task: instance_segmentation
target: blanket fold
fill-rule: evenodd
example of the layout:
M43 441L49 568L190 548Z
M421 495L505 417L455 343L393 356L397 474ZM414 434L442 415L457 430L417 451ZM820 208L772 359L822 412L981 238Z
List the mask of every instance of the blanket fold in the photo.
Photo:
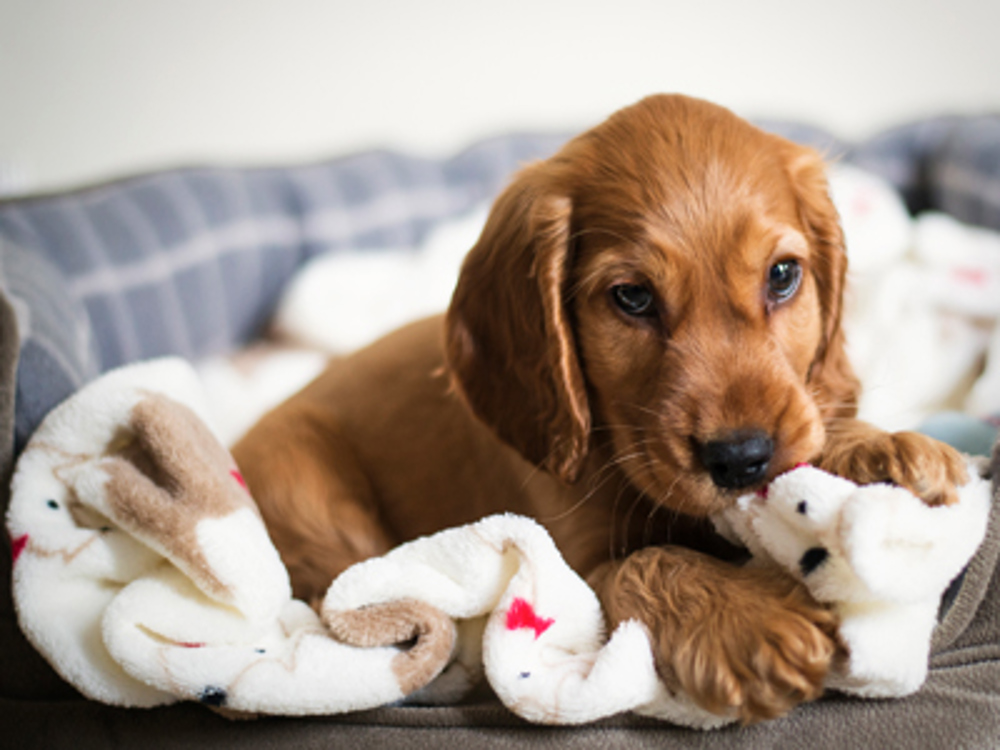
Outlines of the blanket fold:
M195 371L178 359L164 359L121 368L94 381L53 411L34 435L18 464L7 522L15 555L13 590L19 621L28 638L66 680L91 699L122 706L147 707L188 699L236 712L298 715L346 712L407 700L431 703L456 702L484 677L509 709L534 722L569 724L587 722L624 711L636 711L688 726L710 729L732 721L700 710L687 696L670 693L657 676L647 634L640 624L629 621L607 635L598 597L565 562L544 528L526 517L498 515L414 541L348 569L332 583L319 613L292 597L287 574L233 460L215 435ZM988 482L980 481L961 521L973 542L948 559L954 570L939 576L942 589L969 559L982 535L989 503ZM863 695L866 684L896 685L863 664L856 675L842 675L839 683ZM758 502L750 529L767 521ZM914 658L926 672L927 644ZM921 538L924 546L945 543Z

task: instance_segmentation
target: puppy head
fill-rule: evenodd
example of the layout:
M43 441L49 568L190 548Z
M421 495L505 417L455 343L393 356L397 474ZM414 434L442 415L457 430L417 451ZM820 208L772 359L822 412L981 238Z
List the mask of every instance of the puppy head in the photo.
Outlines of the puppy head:
M553 158L526 168L499 198L480 239L467 258L447 318L447 356L455 382L474 412L527 458L570 482L577 478L595 444L605 446L636 487L663 504L700 516L729 504L739 491L815 456L823 445L823 418L852 409L855 382L843 355L839 319L846 260L837 215L828 197L822 162L814 153L754 128L722 108L684 97L660 96L643 100L570 142Z

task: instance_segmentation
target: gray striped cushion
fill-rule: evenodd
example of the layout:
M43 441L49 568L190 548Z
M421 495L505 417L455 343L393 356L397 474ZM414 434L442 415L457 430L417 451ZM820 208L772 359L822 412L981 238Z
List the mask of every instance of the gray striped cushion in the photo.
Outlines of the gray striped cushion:
M36 426L49 410L99 373L96 347L87 313L67 288L62 274L39 253L28 250L0 237L0 290L5 295L15 314L20 344L15 397L14 451L18 453Z
M258 334L285 282L306 257L335 249L415 246L433 224L467 210L495 192L509 173L522 162L552 153L563 137L529 136L496 139L480 144L448 160L434 161L385 152L368 153L323 164L273 169L190 169L166 171L69 194L0 204L0 237L40 255L63 274L67 296L85 307L96 335L99 370L161 354L178 354L193 358L223 351Z
M1000 114L966 119L956 123L946 140L935 154L928 179L934 189L934 204L940 210L946 211L962 221L1000 230Z
M286 281L303 260L320 252L417 245L434 224L464 212L495 194L513 170L525 162L551 154L567 138L562 135L511 135L484 141L446 160L422 159L390 152L370 152L319 164L265 169L203 168L162 171L76 192L0 203L0 284L22 309L22 359L17 410L19 436L27 435L47 409L91 376L117 365L167 353L197 358L238 346L259 333ZM852 147L818 128L766 121L763 126L884 175L901 190L913 210L939 206L963 219L1000 229L1000 123L997 118L946 117L896 128Z

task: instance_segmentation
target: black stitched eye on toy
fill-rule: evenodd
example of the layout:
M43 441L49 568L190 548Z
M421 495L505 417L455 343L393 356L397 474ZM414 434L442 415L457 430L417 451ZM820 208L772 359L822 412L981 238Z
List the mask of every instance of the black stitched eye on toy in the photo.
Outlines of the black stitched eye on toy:
M199 696L199 701L206 705L218 707L225 706L228 696L226 691L222 688L214 686L205 687Z
M789 259L780 261L771 266L768 277L768 297L775 302L782 302L792 297L798 289L802 278L802 270L798 261Z
M611 288L611 294L614 304L623 312L632 317L648 317L656 314L655 303L655 298L652 291L646 286L639 284L620 284Z
M799 562L800 570L803 576L807 576L812 573L826 561L829 556L829 552L825 548L815 547L807 550L802 556Z

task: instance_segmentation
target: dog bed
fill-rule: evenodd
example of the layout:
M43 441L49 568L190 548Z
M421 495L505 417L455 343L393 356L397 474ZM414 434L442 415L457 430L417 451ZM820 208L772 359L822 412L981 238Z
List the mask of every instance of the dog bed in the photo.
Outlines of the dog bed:
M285 168L172 170L122 180L86 190L0 203L0 456L4 511L13 464L37 426L53 408L98 375L120 365L167 354L199 359L244 345L263 332L284 286L303 262L323 253L369 252L418 245L435 226L487 201L521 162L550 154L565 139L561 136L507 136L480 143L447 160L424 160L387 152L368 153L319 164ZM835 696L798 709L786 718L747 728L725 728L708 735L635 715L620 715L575 728L539 727L516 716L490 695L475 696L454 707L392 706L341 715L230 721L191 703L142 710L115 708L84 699L48 667L21 635L11 605L9 555L2 561L0 601L0 719L3 735L18 746L73 747L218 745L247 747L374 746L438 747L558 742L569 747L639 747L668 744L681 747L993 746L1000 733L1000 584L995 571L1000 542L1000 515L994 502L983 545L942 600L927 681L915 695L885 702ZM813 129L771 123L765 125L886 178L902 194L910 211L941 210L962 221L1000 231L1000 119L955 117L931 120L901 127L859 144L848 144Z

